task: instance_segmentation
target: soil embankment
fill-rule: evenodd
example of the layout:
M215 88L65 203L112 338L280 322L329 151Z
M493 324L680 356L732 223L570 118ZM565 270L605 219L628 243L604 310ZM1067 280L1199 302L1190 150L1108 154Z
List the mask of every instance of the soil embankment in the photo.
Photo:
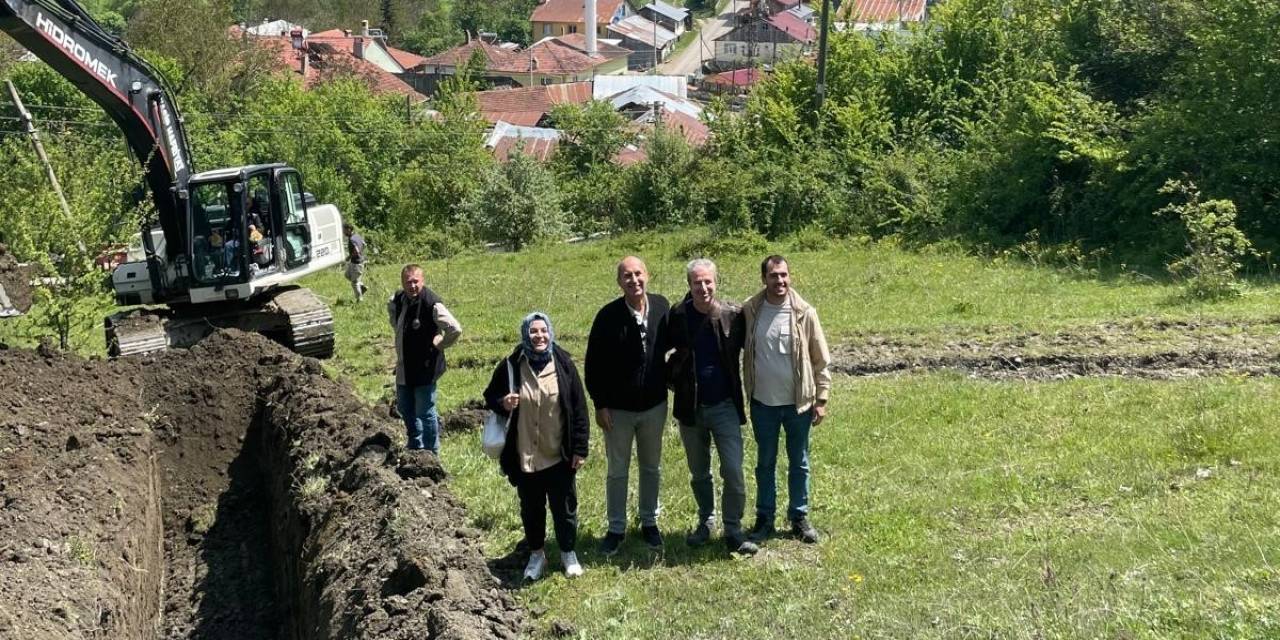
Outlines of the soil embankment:
M1096 324L1050 332L1012 331L1008 329L966 330L945 334L904 333L893 335L866 334L855 337L833 350L834 371L854 376L872 376L931 370L952 370L980 378L1045 380L1090 376L1108 376L1168 379L1224 374L1259 376L1280 375L1280 317L1253 321L1228 321L1180 322L1157 320Z
M467 527L464 510L443 484L445 474L434 457L412 455L392 443L396 426L362 405L346 387L325 377L317 362L303 359L256 335L220 331L192 349L139 360L99 361L17 350L0 351L0 577L0 638L508 638L520 635L525 616L485 566L476 531Z
M31 268L20 265L14 257L6 252L3 248L0 248L0 284L13 307L24 313L30 309L33 299L33 291L30 283L32 276Z

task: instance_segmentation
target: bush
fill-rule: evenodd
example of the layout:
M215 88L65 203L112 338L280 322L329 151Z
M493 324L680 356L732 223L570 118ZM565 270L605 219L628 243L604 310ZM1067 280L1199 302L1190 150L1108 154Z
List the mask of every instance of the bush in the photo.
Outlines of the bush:
M1186 231L1186 243L1187 255L1166 265L1170 273L1184 280L1186 295L1199 299L1213 299L1238 296L1242 289L1237 276L1244 258L1257 255L1250 241L1236 225L1237 207L1229 200L1216 200L1202 201L1200 192L1193 183L1170 180L1159 190L1163 194L1173 194L1185 198L1185 202L1170 204L1155 212L1155 216L1176 215L1181 221Z
M561 206L561 196L552 173L537 160L517 150L505 164L486 173L475 196L462 205L468 219L482 237L515 251L541 240L562 237L567 230L566 216Z

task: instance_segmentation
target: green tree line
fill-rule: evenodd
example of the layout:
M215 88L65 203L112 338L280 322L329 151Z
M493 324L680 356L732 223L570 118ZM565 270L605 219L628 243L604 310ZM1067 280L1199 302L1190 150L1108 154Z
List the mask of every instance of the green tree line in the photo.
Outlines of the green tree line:
M1280 3L1254 0L953 0L935 6L929 22L906 36L835 34L831 42L827 100L820 113L814 107L815 70L810 60L781 64L753 92L739 114L713 103L706 115L713 134L709 145L694 150L673 130L640 131L604 104L558 108L552 117L565 136L548 164L524 160L501 167L481 145L488 124L478 117L465 75L422 108L407 109L403 99L379 98L357 79L338 79L309 91L226 33L226 26L259 5L212 0L133 0L124 7L124 35L162 68L176 88L201 168L274 161L288 162L303 170L309 190L384 241L447 252L481 240L521 245L565 234L702 224L772 236L803 232L828 236L895 236L909 242L957 241L981 249L1071 245L1081 254L1107 253L1119 260L1164 264L1193 246L1188 215L1153 215L1172 206L1203 204L1204 215L1231 210L1231 225L1268 256L1280 237L1280 156L1275 105L1280 103ZM87 225L91 242L118 241L134 231L140 181L117 131L79 92L40 65L11 65L7 70L47 129L60 176L115 176L95 183L75 206L103 224ZM0 167L7 184L30 184L0 196L0 226L18 251L38 251L37 223L50 209L25 160ZM12 158L30 155L14 121L0 120L1 141ZM417 24L436 7L453 12L464 5L413 3L403 20ZM624 167L615 162L620 150L641 148L647 159ZM322 3L299 3L298 11L328 8ZM360 10L395 9L393 1ZM1220 229L1212 219L1195 228ZM1186 189L1163 189L1172 180Z

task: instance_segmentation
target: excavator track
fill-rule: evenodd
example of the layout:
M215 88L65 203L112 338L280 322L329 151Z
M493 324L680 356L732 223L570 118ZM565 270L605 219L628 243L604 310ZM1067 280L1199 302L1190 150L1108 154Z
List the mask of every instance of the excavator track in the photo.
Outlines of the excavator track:
M189 348L211 333L221 328L234 328L263 334L302 355L321 359L332 357L334 349L334 332L332 312L327 305L309 290L301 288L281 288L247 303L223 305L212 313L206 306L171 309L136 309L112 315L105 320L108 354L113 357L140 355L176 348Z

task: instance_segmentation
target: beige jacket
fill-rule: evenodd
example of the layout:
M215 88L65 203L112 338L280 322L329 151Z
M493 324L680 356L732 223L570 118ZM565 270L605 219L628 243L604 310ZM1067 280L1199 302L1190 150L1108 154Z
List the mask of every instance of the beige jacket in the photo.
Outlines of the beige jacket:
M829 350L815 308L808 303L793 289L789 289L788 296L792 310L791 323L793 372L795 376L795 399L796 411L800 413L807 411L817 402L825 403L829 395L831 383ZM744 303L742 310L746 326L742 373L745 397L752 398L754 389L755 324L758 320L760 310L765 300L765 291L763 289Z

